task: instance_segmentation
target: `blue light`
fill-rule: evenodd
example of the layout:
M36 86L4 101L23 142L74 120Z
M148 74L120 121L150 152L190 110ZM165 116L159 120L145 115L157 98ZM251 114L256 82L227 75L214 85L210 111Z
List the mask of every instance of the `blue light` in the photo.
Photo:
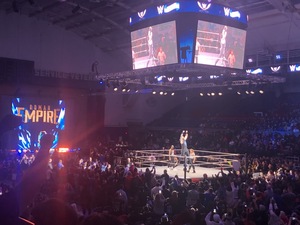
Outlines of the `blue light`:
M20 149L18 149L18 153L21 154L22 152L22 150Z

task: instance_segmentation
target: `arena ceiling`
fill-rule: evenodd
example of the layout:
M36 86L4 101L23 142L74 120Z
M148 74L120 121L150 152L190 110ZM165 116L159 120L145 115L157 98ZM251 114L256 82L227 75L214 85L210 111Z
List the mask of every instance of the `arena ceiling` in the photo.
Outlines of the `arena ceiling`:
M107 54L122 54L124 60L131 66L130 33L128 23L128 19L132 14L140 11L154 4L173 2L170 0L73 0L4 0L0 2L0 10L10 13L18 13L36 19L43 20L60 27L81 37L83 40L91 42ZM300 47L299 42L290 34L300 33L300 0L211 0L214 2L228 6L244 12L249 16L249 24L247 36L246 55L261 53L269 54L270 51L281 50ZM274 25L278 30L281 25L285 29L288 25L288 39L283 35L282 40L278 40L278 31L276 35L271 33L262 34L260 29L269 30L274 31Z

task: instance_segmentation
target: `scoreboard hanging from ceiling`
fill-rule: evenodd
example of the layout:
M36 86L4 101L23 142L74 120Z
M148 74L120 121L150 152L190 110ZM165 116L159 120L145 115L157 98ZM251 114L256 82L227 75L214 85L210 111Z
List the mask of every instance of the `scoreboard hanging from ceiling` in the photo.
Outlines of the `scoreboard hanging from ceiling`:
M196 1L181 1L153 6L135 13L130 17L129 21L131 32L132 62L133 70L157 66L180 63L190 63L208 65L219 67L226 67L238 69L243 69L246 37L247 20L247 16L240 11L224 6L212 3Z

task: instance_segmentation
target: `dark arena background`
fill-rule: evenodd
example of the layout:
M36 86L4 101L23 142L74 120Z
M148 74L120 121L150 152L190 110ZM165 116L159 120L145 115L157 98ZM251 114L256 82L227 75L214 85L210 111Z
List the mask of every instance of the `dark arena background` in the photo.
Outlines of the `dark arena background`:
M0 2L0 225L47 224L70 225L195 225L266 225L300 225L300 59L300 0L182 0L178 1L162 0L6 0Z

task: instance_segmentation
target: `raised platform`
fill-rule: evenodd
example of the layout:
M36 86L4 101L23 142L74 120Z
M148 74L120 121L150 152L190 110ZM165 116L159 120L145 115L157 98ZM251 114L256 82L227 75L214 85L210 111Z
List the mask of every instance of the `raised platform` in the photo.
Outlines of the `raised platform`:
M200 180L203 178L203 174L207 174L207 175L210 179L211 177L216 175L217 174L221 171L219 168L208 168L197 166L195 166L195 173L194 174L192 168L189 173L187 171L186 175L186 179L196 180ZM163 174L165 169L167 169L167 172L170 177L174 177L177 174L180 179L184 179L184 169L183 165L178 165L177 167L173 168L169 168L166 166L155 166L156 171L156 175L159 176ZM138 171L142 170L142 172L145 172L145 169L148 167L141 167L143 168L138 168ZM227 173L227 171L223 171L226 173Z
M203 174L207 174L208 178L216 175L223 169L224 173L226 173L230 170L239 170L240 164L240 155L238 154L208 151L206 150L194 150L196 155L196 161L194 162L195 170L194 174L192 169L187 173L185 178L183 162L184 162L184 157L180 155L180 150L178 149L175 150L175 157L182 163L174 168L167 166L170 164L169 159L168 150L164 149L165 150L138 150L134 152L135 156L133 160L139 171L145 172L145 170L148 166L151 170L154 165L156 169L156 174L159 176L163 174L164 170L168 169L167 170L170 177L174 177L176 175L182 179L199 179L203 178ZM187 165L188 170L189 165Z

